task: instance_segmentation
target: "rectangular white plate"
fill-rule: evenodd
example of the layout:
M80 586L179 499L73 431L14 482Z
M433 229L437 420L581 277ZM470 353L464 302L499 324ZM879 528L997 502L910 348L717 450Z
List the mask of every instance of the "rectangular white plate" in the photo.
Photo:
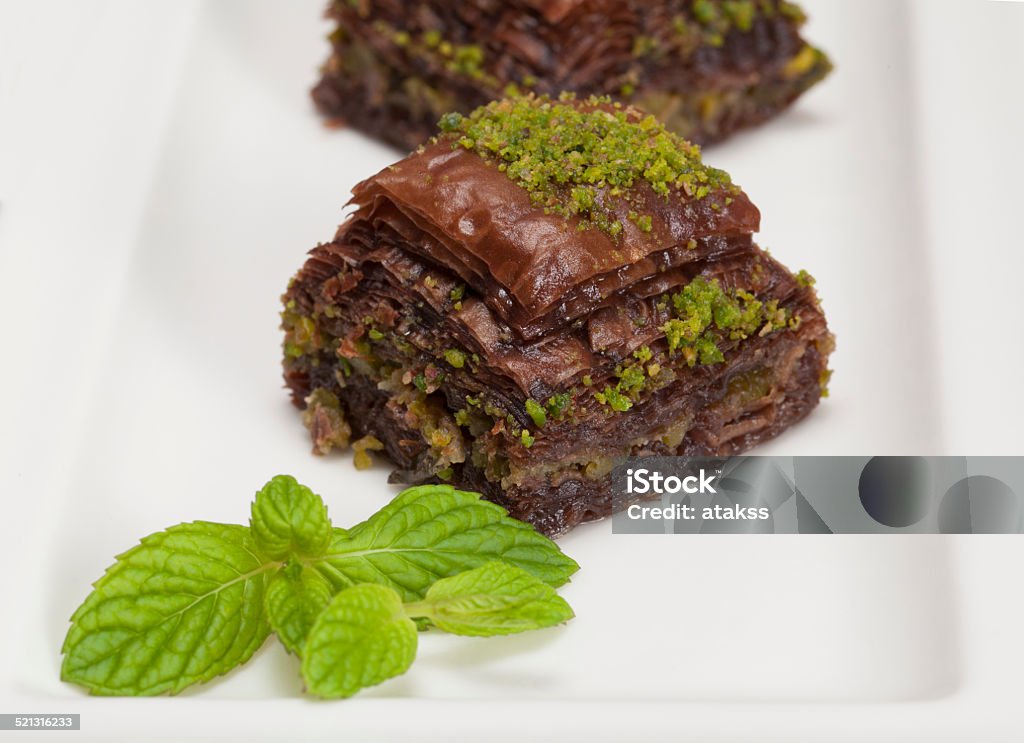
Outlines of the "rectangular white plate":
M413 700L473 701L450 715L470 720L518 701L548 728L601 737L610 702L662 701L641 715L627 704L613 705L641 731L652 719L722 734L770 735L753 719L740 723L741 710L777 719L796 709L806 720L845 720L830 736L840 740L865 708L883 717L875 703L947 699L964 688L969 643L959 619L956 544L937 537L660 537L612 535L608 523L581 527L560 542L584 567L564 592L579 617L565 628L487 641L425 635L413 671L340 706L301 702L296 663L272 642L245 668L176 700L91 700L58 680L59 650L67 618L114 555L144 534L184 520L244 521L252 492L274 473L290 472L324 495L335 523L349 526L377 510L396 489L386 485L386 466L359 474L346 454L316 459L280 381L277 299L309 248L332 235L351 187L399 156L353 131L326 130L311 110L306 91L325 52L319 2L221 1L201 5L166 113L149 181L129 185L145 194L139 215L109 215L138 225L110 286L76 402L82 414L55 476L47 527L27 542L42 563L9 672L12 694L38 711L82 711L84 727L112 735L150 718L170 737L203 721L210 735L233 724L273 737L298 724L311 736L379 729L430 737L407 718L445 720L452 704L424 705ZM963 436L943 429L949 419L966 420L941 371L946 350L946 288L937 281L951 260L934 233L941 222L923 173L934 167L935 132L922 121L920 58L935 41L912 41L918 6L890 2L808 3L813 20L806 33L837 59L837 73L778 120L705 153L707 161L729 170L763 211L761 243L787 265L814 273L838 342L832 395L809 420L758 451L777 454L943 453ZM93 241L64 249L93 252L92 267L116 260L94 228ZM96 189L130 168L113 154L107 172L89 173ZM19 463L19 473L47 469L51 462L37 453ZM58 316L73 319L79 307L56 296ZM573 702L562 713L540 702ZM956 3L938 7L953 19Z

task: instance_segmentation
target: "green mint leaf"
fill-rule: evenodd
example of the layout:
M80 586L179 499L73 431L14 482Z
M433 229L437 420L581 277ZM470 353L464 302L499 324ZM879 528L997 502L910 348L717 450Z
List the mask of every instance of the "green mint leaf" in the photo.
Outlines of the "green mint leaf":
M406 616L399 594L384 586L373 584L361 584L338 593L318 618L308 636L302 658L302 673L308 691L325 698L342 698L351 696L360 690L404 673L414 660L418 642L416 624Z
M379 583L393 588L407 601L419 599L436 580L458 574L496 559L520 568L552 586L562 585L578 569L578 565L561 551L556 544L529 525L509 517L504 509L481 498L479 494L457 490L447 485L427 485L406 489L376 514L344 534L337 533L323 557L310 561L338 590L358 583Z
M553 626L571 620L575 616L568 603L557 594L553 588L521 569L501 562L492 562L481 567L438 581L430 587L424 600L405 605L408 616L429 618L438 628L453 634L475 636L490 636L510 634Z
M332 531L326 508L320 496L290 476L278 475L273 478L257 493L251 509L251 530L261 553L271 560L282 560L293 554L305 557L320 556L331 542Z
M271 578L267 587L265 599L266 614L272 629L289 652L300 655L308 634L319 615L329 603L334 593L330 584L317 572L298 563L291 563Z
M275 566L260 559L248 527L193 521L143 538L139 545L117 557L117 561L94 585L94 590L71 618L72 625L63 644L62 679L82 685L97 695L152 695L166 692L177 693L191 684L207 681L247 661L266 639L270 629L263 612L266 573Z

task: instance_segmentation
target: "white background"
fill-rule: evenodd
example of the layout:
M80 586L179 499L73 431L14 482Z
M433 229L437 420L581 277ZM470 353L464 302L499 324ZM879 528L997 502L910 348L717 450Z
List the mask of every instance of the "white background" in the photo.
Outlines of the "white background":
M0 712L83 712L83 738L208 736L244 731L247 738L281 739L296 725L309 737L450 739L473 729L509 739L533 731L572 741L671 731L700 740L861 740L1019 739L1020 642L1019 539L801 538L626 541L599 524L576 531L562 543L585 567L566 591L580 618L554 636L458 647L432 643L409 676L340 706L300 700L290 659L269 649L241 672L179 700L91 700L55 680L63 621L114 554L145 532L192 517L241 521L249 494L274 471L288 469L323 492L338 523L362 519L383 502L385 469L354 475L346 459L313 460L278 382L274 299L308 247L331 235L350 185L394 159L394 153L353 133L322 130L304 93L325 50L316 3L226 2L96 2L0 3L0 311L5 330L0 378L0 533L5 567L0 584ZM814 272L839 341L833 397L807 422L763 450L775 453L1021 454L1020 235L1024 61L1024 8L1013 3L809 2L809 36L836 57L837 73L783 118L706 154L745 187L764 214L762 240L783 262ZM677 628L700 640L688 648L651 639ZM731 646L731 634L760 631L750 653ZM685 595L664 589L678 580L690 587Z

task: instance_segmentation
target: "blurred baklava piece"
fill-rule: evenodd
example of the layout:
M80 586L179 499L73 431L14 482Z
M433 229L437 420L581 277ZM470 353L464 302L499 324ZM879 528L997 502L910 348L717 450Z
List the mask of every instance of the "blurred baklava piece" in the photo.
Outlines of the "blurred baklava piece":
M798 6L782 0L401 0L333 0L326 13L336 27L330 37L332 50L312 95L321 113L410 151L433 133L436 120L447 111L466 113L494 99L521 92L607 94L653 113L672 130L693 142L709 143L774 116L826 75L832 67L824 54L804 41L799 31L805 17Z
M465 117L454 113L441 119L442 133L412 154L354 187L353 212L330 242L316 246L284 295L285 378L312 434L315 452L353 444L359 466L379 450L398 467L391 479L404 483L443 481L481 493L547 534L557 535L584 521L606 516L612 508L610 470L625 455L734 455L775 436L811 412L824 392L833 342L808 274L792 274L753 243L760 213L725 172L703 165L698 148L667 131L652 117L604 98L554 100L531 95L492 103Z

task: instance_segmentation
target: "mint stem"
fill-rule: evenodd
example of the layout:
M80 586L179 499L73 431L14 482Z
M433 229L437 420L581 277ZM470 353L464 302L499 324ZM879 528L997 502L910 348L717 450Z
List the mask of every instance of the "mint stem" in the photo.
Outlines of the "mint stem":
M410 618L430 618L432 614L433 602L426 600L403 603L403 607L405 615Z

